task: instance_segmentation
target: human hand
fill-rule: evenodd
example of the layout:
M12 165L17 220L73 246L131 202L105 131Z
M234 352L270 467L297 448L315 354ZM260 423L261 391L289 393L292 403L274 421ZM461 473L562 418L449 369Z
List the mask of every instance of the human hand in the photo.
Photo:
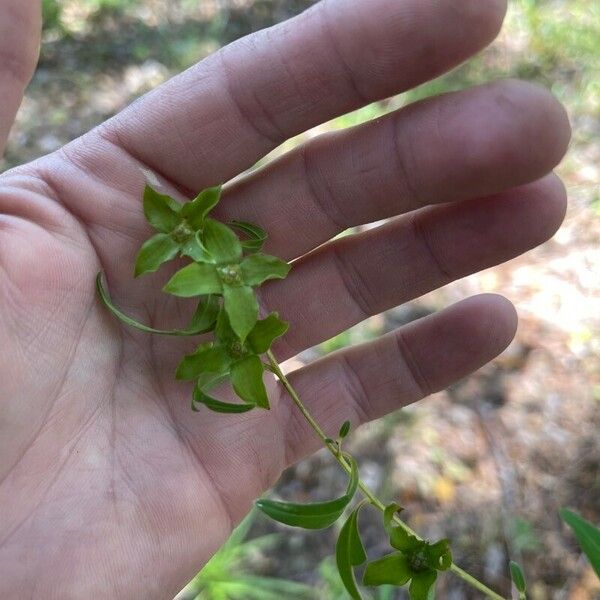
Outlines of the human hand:
M202 188L233 178L287 138L338 115L427 81L475 53L496 35L505 11L504 1L326 0L298 18L232 44L150 94L94 131L45 158L0 176L0 591L1 598L164 598L174 595L215 551L258 496L275 482L283 468L317 449L319 443L278 387L271 383L272 409L237 416L190 412L188 388L173 379L174 368L193 342L145 336L119 326L98 302L94 289L94 274L103 269L115 302L138 319L166 328L186 322L177 301L157 291L170 274L164 271L132 283L134 254L150 233L140 207L146 171L154 171L168 191L189 197ZM278 311L292 326L275 353L286 359L366 318L468 274L505 261L548 239L560 225L565 209L565 189L551 171L565 152L570 130L563 109L544 91L521 82L500 82L413 105L361 127L320 137L225 189L219 216L256 222L270 233L266 251L297 261L288 279L263 287L262 306ZM474 297L365 345L338 352L290 375L293 383L326 431L332 434L347 417L356 425L411 403L473 371L503 350L514 334L516 319L512 305L496 295ZM4 140L34 64L39 38L39 6L17 0L0 0L0 96L0 145ZM361 234L329 242L340 230L390 217L391 222Z

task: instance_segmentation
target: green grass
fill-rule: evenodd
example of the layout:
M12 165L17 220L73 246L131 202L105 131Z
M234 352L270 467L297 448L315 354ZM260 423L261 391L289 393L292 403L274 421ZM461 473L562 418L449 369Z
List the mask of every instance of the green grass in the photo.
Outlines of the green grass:
M309 600L315 597L313 588L296 582L253 574L251 566L261 552L273 547L278 538L278 534L266 535L250 540L245 540L254 519L255 513L251 513L234 531L228 540L180 594L178 599L195 600L279 600L283 598L291 600Z

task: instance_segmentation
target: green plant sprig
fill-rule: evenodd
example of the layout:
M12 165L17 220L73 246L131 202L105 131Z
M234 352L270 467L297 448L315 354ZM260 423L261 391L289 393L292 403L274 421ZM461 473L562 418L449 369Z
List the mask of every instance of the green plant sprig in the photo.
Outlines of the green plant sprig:
M453 563L449 540L445 539L432 543L422 539L399 518L401 507L395 504L386 505L360 480L358 466L353 457L341 447L350 430L350 421L343 422L336 440L329 438L312 416L283 372L271 349L273 342L287 332L288 325L274 312L259 320L259 307L255 290L267 280L286 278L291 266L278 258L261 252L267 233L257 225L234 220L227 225L208 216L220 200L221 187L207 188L190 201L182 204L146 185L143 197L144 214L148 222L157 232L143 244L136 258L134 272L136 277L157 271L162 265L178 257L192 261L176 272L162 290L176 297L198 299L197 309L187 327L174 330L155 329L133 319L116 307L102 284L102 273L98 274L96 284L100 299L113 315L125 324L147 333L174 336L192 336L211 333L211 339L201 342L192 353L183 357L174 376L181 381L194 382L191 405L196 412L201 406L220 413L240 413L255 409L270 409L269 401L263 379L265 371L273 373L323 444L349 476L346 492L342 496L326 502L303 504L261 499L255 504L261 511L278 522L308 529L319 529L331 526L344 514L360 489L364 498L350 513L341 529L336 548L336 563L346 590L353 600L362 600L353 569L366 563L362 584L369 586L392 585L407 586L411 600L430 600L439 572L449 570L492 600L503 600L501 596ZM393 552L369 563L358 529L358 514L365 505L371 505L380 511ZM236 403L219 400L211 395L212 389L228 381L241 402ZM511 572L520 585L519 573L511 566Z
M346 459L344 454L338 450L333 440L327 436L305 406L299 396L278 364L272 352L268 352L273 371L293 401L313 430L340 465L350 476L352 472L352 466ZM497 593L452 562L448 570L492 600L505 600L503 596ZM385 505L367 485L359 479L358 487L368 502L385 516L385 512L389 507ZM396 510L391 518L394 524L419 541L424 542L406 523L401 520ZM354 596L352 591L346 587L353 600L361 596ZM411 600L419 600L420 596L411 596ZM395 585L392 581L391 585ZM298 505L300 507L305 505Z

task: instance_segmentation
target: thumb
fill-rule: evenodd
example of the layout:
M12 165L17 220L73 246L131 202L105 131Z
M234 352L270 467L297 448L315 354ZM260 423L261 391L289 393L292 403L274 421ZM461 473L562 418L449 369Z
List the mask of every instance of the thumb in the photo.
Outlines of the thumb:
M38 58L41 35L41 0L0 0L0 159L4 152L9 132L14 122L17 111L21 103L25 89L33 74Z

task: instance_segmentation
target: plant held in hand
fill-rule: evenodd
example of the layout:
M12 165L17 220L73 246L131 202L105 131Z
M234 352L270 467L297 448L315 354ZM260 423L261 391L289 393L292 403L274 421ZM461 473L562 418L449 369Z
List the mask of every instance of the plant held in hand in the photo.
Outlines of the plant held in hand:
M114 305L102 284L102 273L98 274L96 282L99 296L108 309L125 324L155 335L190 336L209 334L192 353L182 358L175 375L178 380L194 382L191 405L196 412L200 406L221 413L241 413L256 409L270 409L269 401L263 379L265 371L273 373L317 435L349 476L346 492L333 500L310 504L299 504L263 499L257 501L258 508L272 519L291 526L319 529L331 526L342 516L360 490L364 497L350 513L341 530L336 547L336 563L345 588L354 600L363 598L353 570L366 563L362 584L369 586L390 585L407 586L411 600L427 600L432 598L439 571L450 570L489 598L503 600L500 596L453 563L449 543L446 539L431 543L421 539L398 517L402 508L394 503L386 507L360 479L358 465L352 456L342 449L343 441L350 431L350 422L343 422L336 440L329 439L308 411L280 367L271 350L272 343L287 332L288 326L275 312L260 319L256 289L268 280L285 278L291 268L286 262L261 252L267 236L264 230L250 223L235 221L225 224L210 217L210 212L220 201L221 187L205 189L196 198L183 204L146 186L143 199L144 215L157 232L143 244L136 259L135 277L154 272L164 264L176 258L188 259L190 263L176 272L162 289L167 293L180 298L197 298L197 308L188 326L180 330L160 330L145 325L126 315ZM383 521L393 552L370 563L361 540L358 525L359 511L367 504L382 512ZM241 402L228 402L212 396L213 390L228 381Z
M135 264L135 276L155 271L163 264L179 256L191 258L193 262L177 272L165 286L164 291L178 297L199 297L198 307L187 330L172 332L155 330L136 322L114 307L98 276L97 283L100 296L106 305L116 316L127 324L149 332L170 335L192 335L213 332L213 340L200 344L192 354L183 358L175 375L180 380L195 380L192 407L195 411L199 402L215 411L237 413L257 407L270 408L262 377L265 367L259 356L269 350L274 340L285 333L287 326L274 312L263 320L258 320L259 306L253 289L269 279L284 278L290 269L286 262L259 252L266 237L262 230L247 223L235 222L230 224L246 234L247 240L240 240L233 229L207 216L220 199L220 186L204 190L193 200L183 205L147 186L144 193L144 213L149 223L160 232L143 244ZM244 402L240 404L226 403L209 396L208 392L226 379L230 381L236 393Z

